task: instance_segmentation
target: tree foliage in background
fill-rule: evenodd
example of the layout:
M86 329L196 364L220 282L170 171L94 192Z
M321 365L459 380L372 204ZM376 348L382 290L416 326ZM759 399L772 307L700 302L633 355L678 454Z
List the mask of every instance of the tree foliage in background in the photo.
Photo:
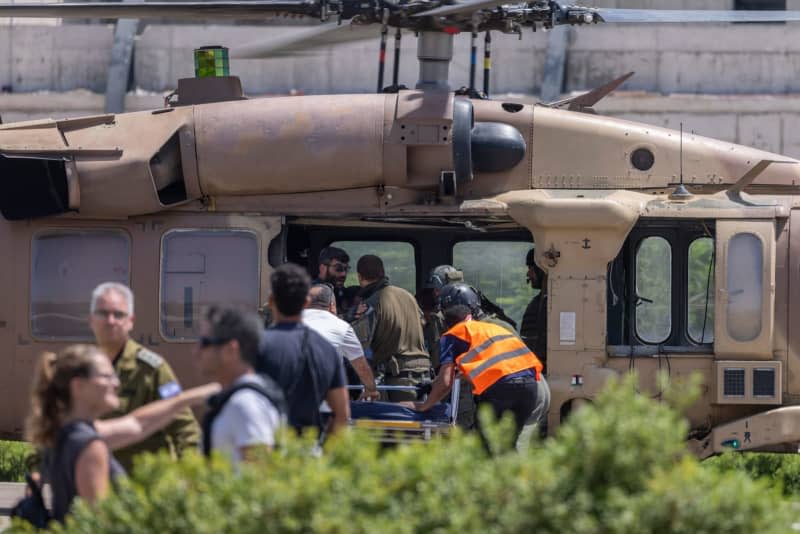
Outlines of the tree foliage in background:
M641 533L661 532L712 533L740 532L779 533L790 531L794 514L779 490L739 473L704 468L685 452L686 424L670 406L636 394L633 378L607 388L594 404L573 414L555 438L534 445L525 454L512 451L508 437L509 420L488 426L487 439L493 454L488 454L478 437L457 432L449 438L384 450L362 433L351 432L329 443L323 457L308 456L308 441L289 439L282 448L236 474L219 458L209 463L199 456L190 456L175 464L163 456L143 456L131 477L120 485L117 493L92 510L80 503L73 518L58 532L242 532L400 533L523 532ZM675 394L664 398L680 399L688 396Z
M0 441L0 481L9 482L23 482L25 473L27 472L28 461L34 452L33 446L25 442L15 441Z

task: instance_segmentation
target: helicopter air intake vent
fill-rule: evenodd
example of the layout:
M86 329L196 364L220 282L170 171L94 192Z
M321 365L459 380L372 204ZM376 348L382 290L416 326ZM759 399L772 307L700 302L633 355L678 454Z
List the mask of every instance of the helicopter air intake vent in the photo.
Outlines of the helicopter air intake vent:
M775 370L768 368L758 368L753 370L753 395L759 397L774 397L775 393Z
M159 150L150 160L150 169L159 200L164 207L187 200L187 196L181 158L179 135L177 131Z
M727 397L737 396L742 398L745 394L745 369L729 369L724 369L724 379L723 394Z
M716 389L716 404L782 404L782 394L781 361L766 361L719 361L715 362L717 384Z

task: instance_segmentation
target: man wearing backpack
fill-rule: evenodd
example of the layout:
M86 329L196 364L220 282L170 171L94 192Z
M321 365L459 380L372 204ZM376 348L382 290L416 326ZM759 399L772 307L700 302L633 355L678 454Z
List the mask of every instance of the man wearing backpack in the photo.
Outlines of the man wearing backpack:
M286 410L282 389L270 377L257 375L254 371L254 363L257 358L261 332L261 321L256 315L229 308L211 307L202 323L196 350L196 356L201 370L206 377L219 382L224 390L209 400L209 409L203 424L204 437L203 444L204 453L208 454L213 450L221 451L235 464L252 457L258 449L268 449L275 446L275 437L278 427L285 422Z

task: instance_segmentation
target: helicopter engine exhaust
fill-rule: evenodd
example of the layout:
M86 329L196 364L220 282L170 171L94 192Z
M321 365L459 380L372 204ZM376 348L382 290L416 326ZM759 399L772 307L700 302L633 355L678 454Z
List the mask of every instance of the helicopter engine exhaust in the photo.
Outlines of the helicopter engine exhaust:
M69 196L65 161L58 159L36 159L21 157L0 156L0 211L7 220L15 220L61 214L69 211Z

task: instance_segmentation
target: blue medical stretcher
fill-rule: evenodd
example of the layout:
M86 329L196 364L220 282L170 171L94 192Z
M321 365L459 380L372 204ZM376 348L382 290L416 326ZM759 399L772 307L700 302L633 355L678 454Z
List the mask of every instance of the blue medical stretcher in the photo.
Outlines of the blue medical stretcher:
M365 429L371 433L382 443L404 443L421 440L428 441L434 436L449 433L455 425L458 409L460 380L455 379L448 403L443 401L424 413L391 402L369 401L351 401L351 425L357 428ZM417 388L413 386L379 386L378 391L411 391L416 393ZM361 390L364 386L347 386L353 390Z

